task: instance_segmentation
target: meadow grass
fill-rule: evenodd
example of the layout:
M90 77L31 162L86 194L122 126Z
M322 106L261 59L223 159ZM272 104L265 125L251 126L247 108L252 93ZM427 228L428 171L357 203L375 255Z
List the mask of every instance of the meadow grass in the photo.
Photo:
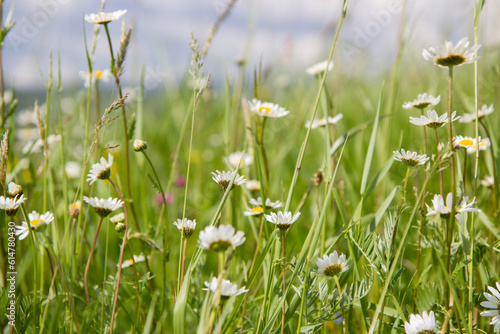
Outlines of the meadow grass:
M234 81L212 83L203 62L212 41L234 2L220 15L203 46L191 35L192 63L179 85L145 96L143 78L133 97L120 87L131 31L124 23L121 36L112 36L106 26L125 13L116 13L96 23L86 45L89 73L85 94L64 91L60 77L59 56L50 58L48 77L43 78L46 93L29 113L17 107L21 94L2 100L1 186L2 284L0 303L2 310L14 305L15 327L4 316L1 321L4 332L31 333L421 333L491 333L496 329L489 321L498 321L498 265L499 212L497 112L482 116L477 112L483 104L498 104L498 66L494 64L495 50L480 48L482 58L460 66L437 67L435 60L418 67L413 62L419 55L407 54L403 36L392 71L373 78L343 76L337 68L343 64L335 49L345 15L351 14L345 0L327 60L336 62L333 70L311 75L292 72L277 66L268 71L242 63ZM96 36L105 34L99 42L110 43L110 76L116 88L112 91L100 90L93 64ZM409 117L418 117L434 108L440 116L475 114L471 123L437 121L444 127L419 126L409 122ZM449 144L450 134L491 140L473 152ZM401 106L424 92L442 98L431 107L405 109ZM343 114L342 118L316 128L305 126L306 122ZM6 201L22 195L27 198L16 213ZM473 45L478 43L477 27L483 2L477 3ZM426 156L395 159L402 148ZM283 71L291 72L288 83L280 85L273 79ZM113 206L105 200L97 205L88 197L117 198ZM249 201L259 197L273 201L269 205ZM8 260L14 244L16 256L15 267ZM453 205L438 202L450 193ZM8 288L15 270L14 293ZM12 227L15 223L18 233L13 244ZM493 178L493 182L483 183L485 175ZM242 153L230 159L231 152Z

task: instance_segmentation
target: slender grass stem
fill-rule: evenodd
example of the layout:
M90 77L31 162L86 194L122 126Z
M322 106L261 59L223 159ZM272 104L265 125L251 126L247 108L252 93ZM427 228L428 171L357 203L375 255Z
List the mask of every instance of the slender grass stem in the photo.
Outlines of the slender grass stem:
M283 260L282 273L282 289L283 297L286 298L286 279L285 275L286 267L286 261L285 244L285 240L286 232L283 230L281 234L282 238L282 256ZM285 333L284 332L285 326L286 306L286 302L283 302L282 307L282 315L281 330L281 334Z
M85 269L84 274L84 282L85 292L87 304L90 304L90 299L88 285L88 275L90 267L90 265L94 252L99 232L103 219L103 217L100 217L96 230L95 236L93 241L89 255Z
M439 178L440 192L441 196L444 196L444 185L443 172L442 168L440 151L439 146L439 139L437 130L436 128L434 129L435 133L437 152L438 163L439 173Z

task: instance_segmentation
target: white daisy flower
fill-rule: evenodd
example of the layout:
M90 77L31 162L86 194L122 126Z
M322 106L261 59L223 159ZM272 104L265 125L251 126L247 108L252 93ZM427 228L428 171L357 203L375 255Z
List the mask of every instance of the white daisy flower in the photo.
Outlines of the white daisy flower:
M133 255L133 257L132 259L128 259L122 262L121 268L123 269L131 266L135 263L144 262L146 259L146 257L142 254L138 255ZM118 263L117 266L118 268Z
M93 84L100 81L104 82L108 82L111 80L112 76L111 71L108 69L103 70L105 71L99 70L95 70L91 73L87 71L79 71L79 75L82 80L83 80L85 89L86 88L88 88L89 84L89 77L92 84Z
M481 306L486 308L490 310L488 310L481 312L480 316L487 317L492 317L490 324L495 326L494 329L495 332L500 332L500 284L499 282L496 282L497 289L493 288L495 287L488 286L488 290L492 293L483 292L484 296L487 300L480 303Z
M101 12L94 14L85 15L84 18L87 22L97 24L104 24L117 20L124 15L127 11L128 10L118 10L116 11L111 13L107 13Z
M481 180L481 184L482 186L492 188L494 184L494 177L490 176L485 176L483 180Z
M177 221L173 223L178 229L181 234L182 234L184 238L188 239L193 233L196 226L196 219L190 220L186 218L181 219L177 219Z
M405 322L405 330L406 334L427 334L438 333L438 329L436 325L435 316L432 310L428 313L424 311L422 315L416 314L411 314L410 317L409 322Z
M233 284L228 280L222 279L220 290L222 300L226 300L231 297L239 295L250 291L244 286L238 290L237 285ZM201 289L204 291L210 290L214 293L216 293L219 287L219 281L217 277L213 277L211 282L205 282L206 288Z
M471 147L467 148L467 152L468 154L472 154L476 152L476 151L479 146L479 151L483 151L487 149L491 146L491 143L489 138L480 139L479 141L479 145L475 144L477 143L474 137L474 143Z
M19 207L23 202L27 200L27 198L23 195L19 196L21 197L15 196L17 197L12 198L1 196L0 197L0 210L1 210L5 211L8 216L13 216L16 214Z
M474 146L475 140L475 138L468 136L462 136L460 135L453 138L453 143L454 147L459 148L468 148Z
M72 161L68 161L67 163L66 161L65 168L66 174L68 178L73 179L79 178L81 174L81 164L77 162Z
M444 126L448 121L448 113L444 113L443 115L439 116L435 110L427 110L427 117L423 115L419 117L410 117L410 123L421 126L427 126L431 128L438 128ZM452 122L460 118L460 116L455 117L456 111L452 112Z
M433 208L432 208L426 204L428 211L427 216L436 215L441 215L439 217L447 219L450 215L453 207L453 195L450 191L446 198L446 204L443 198L440 194L436 194L432 200ZM471 203L467 204L468 197L464 197L461 202L460 207L455 207L455 213L470 212L481 212L481 210L471 207L476 203L474 197Z
M249 216L258 215L264 212L263 207L262 199L263 198L259 197L257 199L251 198L249 201L250 204L254 206L254 208L244 211L244 216ZM272 202L268 197L265 202L265 206L268 208L272 209L276 209L282 207L283 205L280 201Z
M229 185L229 184L233 177L235 172L229 171L225 171L221 172L217 170L215 171L217 172L212 172L213 177L212 179L220 185L224 190L225 191ZM232 186L232 189L246 182L246 181L243 176L239 176L241 175L237 174Z
M104 180L109 179L109 178L111 174L111 169L113 161L113 157L109 152L108 155L108 161L103 157L102 156L99 163L97 163L93 164L87 176L88 177L86 181L90 181L90 185L99 179Z
M42 231L49 224L54 220L54 215L50 212L46 212L45 214L41 215L35 211L27 215L30 221L31 228L35 231ZM16 230L16 236L19 236L19 240L23 240L27 237L29 233L29 229L27 223L23 221L21 226L15 226Z
M254 98L253 100L248 102L248 108L253 112L263 117L279 118L288 115L290 112L277 104L275 104L268 102L263 102L259 100Z
M394 159L401 162L410 167L412 167L418 165L422 165L424 164L430 159L426 154L422 155L417 155L417 152L412 152L401 149L401 153L397 151L393 151L394 155L395 155Z
M328 59L324 61L320 62L306 69L307 74L312 75L319 75L325 72L326 71L331 71L334 67L334 63L332 59L329 63L328 62ZM327 63L328 65L328 67L327 68Z
M480 119L494 112L493 104L492 103L489 107L485 103L478 111L478 119ZM463 115L459 121L461 123L469 123L474 122L476 118L476 114L474 113L467 113Z
M253 157L249 154L238 151L233 153L232 153L225 159L227 163L231 166L235 168L238 167L240 168L251 165L253 162Z
M112 212L123 206L124 202L116 198L109 197L108 199L93 197L95 198L91 198L84 196L83 199L84 201L93 207L98 215L103 218L107 216Z
M338 255L337 251L335 251L329 255L325 254L322 258L318 258L317 263L316 263L318 267L317 274L321 276L326 277L329 279L343 272L347 271L349 267L346 264L346 257L344 254Z
M437 98L432 95L428 95L427 93L423 93L418 95L417 99L414 100L410 102L406 102L401 106L405 109L410 109L415 108L420 109L424 109L430 106L434 106L440 103L440 94Z
M20 185L13 182L9 182L7 186L7 195L10 197L14 197L19 196L23 194L23 187Z
M307 128L311 127L311 129L315 129L319 127L323 127L327 125L328 124L332 124L332 125L336 124L343 118L343 114L340 113L334 117L328 117L326 121L325 118L318 119L314 119L312 122L308 121L306 121L305 127Z
M260 189L260 182L257 180L249 180L246 182L246 186L249 191L259 191Z
M125 221L126 217L124 213L122 212L110 217L110 222L114 224L121 223L124 221Z
M28 152L33 153L37 153L42 152L44 148L42 140L39 138L35 140L30 142L23 147L22 152L23 154L27 154ZM47 149L50 151L55 145L61 141L61 135L57 134L59 135L49 134L46 139Z
M452 41L445 41L444 45L441 45L435 48L431 47L423 50L422 54L425 59L443 68L446 68L454 66L458 66L476 61L478 58L474 56L476 52L482 45L475 45L469 48L469 42L467 37L463 37L454 47Z
M277 225L276 226L281 230L284 231L288 230L291 226L299 217L301 213L299 212L292 216L292 212L287 212L283 213L282 211L278 211L278 213L271 212L270 215L264 215L267 221Z
M234 249L245 242L244 231L239 231L235 233L234 227L230 225L221 225L218 227L212 226L208 226L200 232L199 237L199 246L205 250L224 251L229 248Z

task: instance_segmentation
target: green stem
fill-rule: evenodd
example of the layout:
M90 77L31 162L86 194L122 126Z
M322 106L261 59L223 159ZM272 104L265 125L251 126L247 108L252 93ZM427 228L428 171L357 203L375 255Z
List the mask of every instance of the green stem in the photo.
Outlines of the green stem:
M285 276L286 266L285 245L285 236L286 232L282 230L282 255L283 261L282 272L282 276L283 298L287 297L286 296L286 281ZM283 302L282 307L282 315L281 330L281 334L284 334L285 324L286 306L286 302Z
M29 230L29 234L31 235L32 241L33 265L33 277L34 281L33 294L33 333L35 334L37 333L36 329L37 315L38 306L37 308L37 267L36 244L34 235L34 231L32 228L24 203L21 204L21 209Z
M439 147L439 139L436 127L435 130L434 128L436 140L437 154L438 159L439 177L440 181L439 186L440 184L440 192L441 196L444 196L444 188L443 173L442 169L440 152Z
M100 217L96 230L95 236L92 244L87 263L85 268L84 275L84 282L85 292L87 304L90 304L90 299L88 285L88 274L90 266L91 261L93 256L99 232L103 219L103 217Z

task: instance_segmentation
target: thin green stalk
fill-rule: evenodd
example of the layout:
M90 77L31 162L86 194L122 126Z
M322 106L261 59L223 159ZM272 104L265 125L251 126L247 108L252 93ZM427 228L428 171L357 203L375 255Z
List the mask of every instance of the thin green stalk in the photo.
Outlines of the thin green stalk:
M441 163L441 159L439 147L439 139L438 135L437 128L434 128L436 140L437 154L438 162L439 174L439 178L440 192L441 196L444 196L444 187L443 172Z
M339 282L338 275L334 275L334 280L336 284L339 294L339 300L343 299L342 298L342 290ZM345 334L346 332L345 314L344 309L341 304L342 320L343 333Z
M407 167L407 170L406 175L404 181L402 192L402 196L400 201L398 205L396 222L395 223L394 229L391 242L391 246L390 249L392 250L395 244L396 240L397 232L400 219L400 218L402 214L402 207L406 200L406 194L407 184L410 172L410 167Z
M24 203L22 203L21 208L24 218L27 224L32 241L33 265L33 310L33 333L37 334L36 325L38 317L37 313L38 309L37 304L37 267L36 244L34 235L34 231L31 225Z
M91 248L87 262L84 273L84 283L86 299L87 304L90 304L90 299L88 285L88 273L90 268L90 264L93 256L97 240L99 232L103 219L102 215L100 218L97 226L95 235Z
M105 291L105 285L107 274L107 269L106 260L108 259L109 239L109 228L110 224L106 224L106 238L105 255L104 257L105 261L103 277L103 286L102 291ZM105 298L101 298L101 322L100 329L103 333L104 331L104 318Z
M494 180L493 184L494 204L494 210L493 210L496 214L497 210L498 202L498 176L496 165L496 160L495 156L494 147L492 144L490 147L490 151L492 162L493 168L493 176ZM487 137L491 140L491 135L483 119L479 119L479 122L485 132ZM479 152L479 142L476 137L476 153L478 156Z
M285 239L286 231L282 230L282 256L283 260L282 269L282 278L283 298L287 299L286 298L286 280L285 276L286 266L285 245ZM282 307L282 315L281 330L281 334L284 334L285 324L286 306L286 302L283 302Z

